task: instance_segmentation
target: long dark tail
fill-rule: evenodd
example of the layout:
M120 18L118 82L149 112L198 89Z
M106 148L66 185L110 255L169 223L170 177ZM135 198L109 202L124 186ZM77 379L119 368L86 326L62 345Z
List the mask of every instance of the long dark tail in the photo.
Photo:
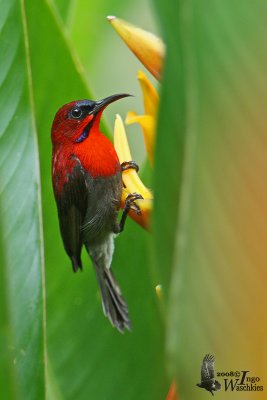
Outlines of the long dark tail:
M131 325L128 313L128 307L126 302L122 295L120 288L110 268L101 267L94 263L94 265L99 285L101 293L103 310L104 314L108 317L112 325L116 327L122 334L126 329L131 330Z

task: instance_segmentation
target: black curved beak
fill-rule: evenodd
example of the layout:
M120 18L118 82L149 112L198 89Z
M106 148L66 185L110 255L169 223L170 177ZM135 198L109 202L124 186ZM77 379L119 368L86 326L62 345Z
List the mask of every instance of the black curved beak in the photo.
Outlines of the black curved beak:
M92 112L94 114L103 109L113 102L125 97L130 97L133 95L127 94L116 94L111 96L110 96L96 102L95 101L95 106Z

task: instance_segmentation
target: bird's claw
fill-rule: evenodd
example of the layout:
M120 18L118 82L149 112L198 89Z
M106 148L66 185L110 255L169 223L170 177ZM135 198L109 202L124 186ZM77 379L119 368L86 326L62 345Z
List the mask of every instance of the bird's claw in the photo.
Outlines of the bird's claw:
M140 200L144 198L139 194L135 193L131 193L126 197L123 211L119 227L121 233L123 231L126 219L127 216L130 210L133 210L137 215L141 215L141 210L139 206L135 203L136 200Z
M139 206L134 202L137 200L142 200L143 198L143 196L137 193L132 193L128 195L125 201L125 204L126 208L133 210L137 215L141 215L141 211Z
M130 169L135 169L137 173L139 171L139 167L135 161L131 160L132 161L126 161L121 164L121 170L122 172L127 170Z

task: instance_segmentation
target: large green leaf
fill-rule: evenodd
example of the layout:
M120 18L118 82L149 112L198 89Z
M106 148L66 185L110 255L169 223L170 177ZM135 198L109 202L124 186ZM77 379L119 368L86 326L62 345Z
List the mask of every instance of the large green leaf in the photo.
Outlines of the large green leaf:
M181 399L207 399L207 393L194 385L199 382L201 361L206 352L215 354L217 370L226 372L244 370L250 370L250 375L258 376L262 385L266 380L266 358L262 351L266 346L267 329L266 270L266 247L267 193L266 184L267 156L266 116L267 90L266 72L267 68L266 22L267 6L265 1L192 1L177 1L177 11L161 2L156 1L163 18L163 30L168 47L167 63L165 73L160 125L158 135L156 182L158 187L155 208L155 246L164 252L168 249L157 232L162 236L170 234L169 254L165 268L172 272L168 318L167 347L171 362L172 370L177 376ZM173 199L172 210L176 209L175 217L167 215L168 205L174 191L177 195ZM249 395L242 394L242 398L265 398L265 394L253 391ZM167 160L166 151L173 146L174 150ZM178 109L176 125L173 118L174 109ZM178 137L186 137L183 145L178 143ZM179 167L183 148L182 175ZM168 171L160 170L163 165L168 167ZM186 99L177 103L176 97ZM178 178L174 174L178 166ZM171 72L171 63L176 77ZM236 398L237 393L233 393L231 398ZM179 66L181 56L184 62ZM184 79L176 80L182 74ZM159 217L165 215L164 221ZM222 397L224 393L215 394Z
M157 306L157 301L149 273L148 234L132 222L128 220L125 232L116 241L116 248L113 266L129 305L133 328L132 332L121 335L111 327L108 321L103 315L96 281L91 263L86 255L84 259L85 269L82 273L73 274L69 260L64 252L59 233L55 202L53 198L50 173L51 159L50 129L53 117L58 108L64 103L71 100L90 96L68 42L64 36L60 22L45 1L28 0L26 4L29 29L30 53L41 158L41 173L42 181L47 289L47 319L50 386L53 398L60 397L67 399L79 398L118 399L162 399L166 390L166 382L163 346L163 329ZM112 106L114 112L119 110L120 102ZM108 79L112 79L107 71Z
M0 270L0 352L1 356L0 363L0 386L2 395L4 398L13 399L15 396L15 392L14 377L15 373L14 369L14 365L12 361L12 355L9 349L10 334L11 332L9 320L8 309L6 281L5 270L6 269L2 268ZM4 250L5 244L4 246L3 235L1 231L0 238L0 260L1 266L5 266Z
M157 279L162 286L165 302L167 302L173 262L175 238L177 229L178 210L180 205L181 192L184 163L184 152L185 128L187 124L185 112L185 104L186 70L184 56L184 50L178 35L180 27L181 11L177 1L170 8L158 0L158 5L159 13L162 17L162 24L163 36L167 46L167 55L164 67L164 72L163 83L161 93L161 106L159 111L158 126L158 130L155 159L155 177L154 182L155 200L153 218L153 253Z
M73 13L76 8L76 0L54 0L54 3L56 7L58 13L60 17L66 26L67 26L72 23ZM52 3L51 3L49 4L54 4Z
M29 74L29 64L27 54L27 32L25 22L23 6L19 1L11 1L7 2L1 1L0 28L0 52L1 56L0 75L0 104L1 108L0 121L0 257L1 264L0 275L0 345L1 349L0 366L0 377L1 397L5 399L44 399L44 351L43 312L42 240L39 198L40 198L38 155L34 122L34 113L31 98L31 82Z

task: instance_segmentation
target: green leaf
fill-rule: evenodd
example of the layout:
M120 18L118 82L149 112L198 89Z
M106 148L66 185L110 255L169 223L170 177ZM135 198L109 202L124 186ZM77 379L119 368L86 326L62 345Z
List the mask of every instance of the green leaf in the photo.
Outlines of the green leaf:
M73 275L70 261L64 251L59 232L55 201L53 197L51 181L51 156L50 129L55 112L63 104L71 100L92 97L87 88L79 65L54 9L44 1L28 0L26 9L29 29L30 51L41 163L42 193L44 220L47 295L47 319L49 366L49 398L80 399L96 398L119 399L162 399L167 391L167 383L164 360L163 337L163 329L154 288L151 282L148 249L148 233L132 222L128 220L125 232L116 239L116 248L113 264L113 268L129 305L133 328L133 332L122 335L113 329L103 314L96 280L90 260L84 255L84 271ZM120 102L111 106L115 115L120 107ZM114 79L105 75L102 79Z
M267 88L266 2L234 1L190 1L186 2L180 1L176 3L177 11L156 0L157 8L162 13L163 29L168 48L164 79L158 138L156 179L157 185L154 222L155 244L163 259L167 248L157 232L164 238L169 233L169 247L170 253L164 266L170 273L170 295L167 326L167 350L170 357L172 373L176 375L181 398L206 398L207 394L194 385L199 382L201 361L206 353L215 354L217 371L249 370L264 382L266 375L265 361L262 350L266 345L266 244L267 196L266 181L267 161L266 116ZM177 208L175 218L169 203L174 191L172 210ZM184 142L179 146L178 137L184 137ZM167 151L171 146L175 150L167 155ZM174 109L178 110L175 124Z
M0 352L1 356L0 363L0 384L2 396L9 399L13 399L15 395L14 376L15 373L10 350L9 349L10 328L8 311L7 296L6 279L4 265L5 267L4 250L3 235L1 231L0 238L0 262L2 267L0 270Z
M60 17L66 26L68 26L72 21L73 13L76 7L76 0L54 0L56 7L60 16ZM52 4L51 1L50 4Z
M0 29L1 40L0 45L1 62L0 71L0 103L1 109L0 122L1 126L0 139L0 252L1 267L0 272L0 342L1 350L0 371L1 397L8 399L44 399L44 368L45 351L44 346L43 309L43 268L41 224L39 199L40 195L38 156L34 123L34 113L32 102L31 83L27 50L27 36L23 4L12 0L8 2L1 2Z
M186 119L185 110L185 64L181 42L177 38L177 30L180 23L181 15L180 8L177 2L169 8L159 1L155 1L158 7L159 14L162 18L163 37L167 45L167 55L164 70L163 82L160 96L161 100L158 121L158 131L155 155L155 171L154 188L155 196L153 218L153 249L154 261L158 283L161 283L163 290L163 294L166 304L169 296L169 288L172 270L175 243L182 185L182 181L184 161L184 150Z

